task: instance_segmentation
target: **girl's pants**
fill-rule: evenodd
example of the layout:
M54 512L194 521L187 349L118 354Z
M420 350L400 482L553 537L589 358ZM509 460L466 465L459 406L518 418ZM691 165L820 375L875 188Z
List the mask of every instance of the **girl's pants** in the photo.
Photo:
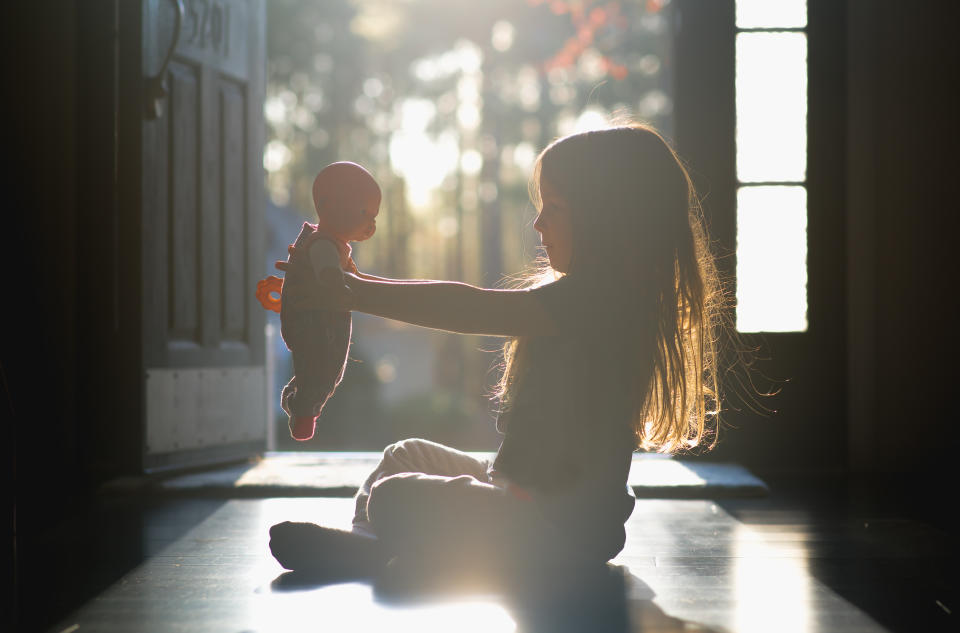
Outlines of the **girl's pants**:
M570 547L564 545L559 530L542 517L534 501L522 498L491 481L488 462L436 443L419 439L408 439L386 447L381 462L359 490L356 497L355 529L375 534L392 554L430 564L431 560L444 566L463 565L493 570L562 564L568 559Z

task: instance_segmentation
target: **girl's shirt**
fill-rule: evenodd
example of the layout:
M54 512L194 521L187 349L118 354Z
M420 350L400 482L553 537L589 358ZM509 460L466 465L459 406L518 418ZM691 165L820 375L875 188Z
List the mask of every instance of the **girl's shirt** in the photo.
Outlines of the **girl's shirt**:
M580 541L619 540L616 550L623 545L623 524L632 511L635 499L626 483L634 448L630 419L632 410L631 386L626 379L626 346L619 334L625 326L625 311L615 309L616 301L595 285L568 276L530 291L555 320L560 330L559 335L530 337L527 370L519 379L511 404L499 416L496 427L505 436L490 472L528 491L544 515Z

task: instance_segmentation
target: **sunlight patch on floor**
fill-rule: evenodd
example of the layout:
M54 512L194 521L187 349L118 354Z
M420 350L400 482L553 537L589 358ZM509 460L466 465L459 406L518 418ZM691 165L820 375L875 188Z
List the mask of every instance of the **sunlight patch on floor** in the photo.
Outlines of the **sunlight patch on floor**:
M494 602L466 601L421 605L413 607L391 607L376 602L370 584L345 583L298 591L278 592L259 594L250 603L250 624L256 631L294 633L300 631L390 631L394 633L424 633L456 631L466 633L504 633L516 631L516 624L504 608Z
M353 582L299 589L277 590L269 582L257 589L249 605L250 622L254 630L291 632L324 630L389 631L394 633L449 632L508 633L516 630L516 623L505 608L494 599L447 600L410 606L394 606L377 600L370 584ZM265 551L270 526L283 521L304 521L345 529L350 529L350 513L344 512L346 500L307 498L265 499L258 504L257 534L263 535ZM285 571L272 557L264 556L253 573L258 577L272 581Z

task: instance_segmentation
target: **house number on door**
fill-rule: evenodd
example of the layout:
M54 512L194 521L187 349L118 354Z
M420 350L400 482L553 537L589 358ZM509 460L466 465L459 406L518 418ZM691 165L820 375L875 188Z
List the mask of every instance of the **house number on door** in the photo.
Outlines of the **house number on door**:
M186 43L202 49L206 48L227 56L230 52L230 5L224 2L215 0L188 0L187 6Z

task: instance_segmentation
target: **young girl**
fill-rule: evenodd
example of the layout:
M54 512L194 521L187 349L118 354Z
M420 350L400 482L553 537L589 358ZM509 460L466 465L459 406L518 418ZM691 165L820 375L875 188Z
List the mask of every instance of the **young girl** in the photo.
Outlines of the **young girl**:
M721 295L691 181L679 158L656 131L638 124L572 135L551 143L537 158L530 189L538 214L535 223L548 259L524 290L483 289L456 282L387 280L366 275L347 275L348 289L306 285L290 288L283 299L319 307L352 310L451 332L509 337L499 391L501 410L496 428L505 436L492 463L426 440L410 439L386 447L382 461L358 492L351 533L304 523L281 523L271 528L271 550L285 568L318 572L374 573L393 557L430 567L496 571L608 561L624 547L626 522L636 501L626 482L635 448L675 451L689 448L711 437L718 407L714 346L719 320ZM295 251L288 264L277 263L284 271L300 265Z

